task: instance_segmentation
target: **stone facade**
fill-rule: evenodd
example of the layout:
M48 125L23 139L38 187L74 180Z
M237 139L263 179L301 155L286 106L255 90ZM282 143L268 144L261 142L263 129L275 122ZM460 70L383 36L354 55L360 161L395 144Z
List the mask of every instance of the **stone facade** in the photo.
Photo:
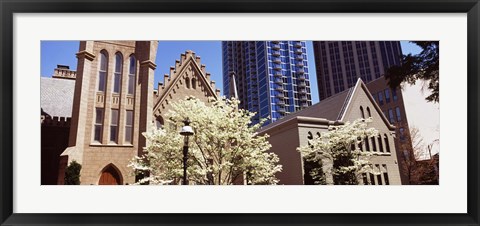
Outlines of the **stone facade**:
M209 75L205 70L205 65L200 65L200 58L191 51L186 51L170 70L170 74L165 76L165 81L157 86L158 90L154 90L154 79L155 61L158 41L82 41L77 55L78 61L69 141L68 146L60 157L60 169L58 179L58 184L63 184L64 170L68 163L74 160L82 165L80 184L130 184L136 181L134 171L128 167L129 162L136 156L143 154L146 141L142 134L150 129L153 123L164 123L163 116L170 108L170 103L192 95L207 102L208 97L218 98L219 91L210 80ZM63 75L68 78L71 74L56 70L55 74Z
M394 140L396 149L402 183L406 185L410 184L409 172L405 156L413 150L409 126L406 113L402 91L400 87L396 89L391 89L388 85L387 81L383 76L366 84L375 101L380 107L383 113L390 123L396 127L396 136ZM383 96L383 100L380 100L379 96ZM386 99L388 94L388 100Z
M296 148L300 146L307 145L309 141L323 132L327 131L330 125L340 125L345 122L364 117L372 117L373 121L368 125L378 130L380 134L380 138L375 138L375 143L368 139L369 148L364 145L363 150L372 152L373 156L370 160L374 166L378 167L383 173L378 176L370 175L366 177L369 184L381 184L400 185L401 183L395 145L393 141L395 134L395 127L389 123L363 82L359 79L357 84L353 87L343 92L326 99L322 102L288 116L278 121L260 129L259 134L265 134L266 133L270 135L269 141L272 145L271 151L277 154L280 159L280 163L283 167L283 171L276 176L280 179L280 184L295 185L306 184L304 163L303 158ZM327 182L332 182L332 178L327 178ZM379 141L382 143L381 147Z
M81 177L81 184L98 184L103 172L117 171L115 175L104 175L114 178L117 184L126 184L135 182L135 176L127 166L130 160L142 150L145 141L140 134L146 131L146 123L152 121L153 91L153 80L155 65L156 50L158 43L153 41L82 41L77 55L78 61L72 116L72 124L70 132L69 146L62 155L68 157L68 163L74 160L82 164ZM129 127L127 132L127 120L132 120ZM114 81L118 73L119 79ZM131 75L135 77L131 80L129 79ZM131 112L133 116L127 119ZM133 91L129 86L133 86Z
M182 54L181 53L181 58L175 62L175 66L170 68L170 73L164 75L164 82L158 84L157 90L154 95L155 101L153 112L157 126L165 124L164 114L171 110L170 104L175 101L185 99L186 97L193 96L206 103L210 97L217 98L220 94L220 90L215 88L215 81L210 81L210 74L206 72L206 66L200 63L201 58L191 51L189 50Z

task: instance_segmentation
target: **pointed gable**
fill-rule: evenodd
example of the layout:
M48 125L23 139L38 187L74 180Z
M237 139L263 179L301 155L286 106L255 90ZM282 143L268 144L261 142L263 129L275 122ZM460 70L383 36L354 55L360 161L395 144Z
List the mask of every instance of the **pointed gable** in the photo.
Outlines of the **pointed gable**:
M346 101L344 108L339 116L339 121L351 121L357 118L361 118L361 112L360 108L361 106L364 112L365 118L369 117L367 109L367 106L373 118L375 114L375 116L381 119L388 129L394 129L395 127L391 124L383 113L368 89L364 82L359 78L356 84L352 89L352 93Z
M278 120L263 127L258 131L264 131L278 126L282 124L287 123L292 120L296 120L298 118L318 118L330 121L339 121L345 111L345 109L352 94L353 88L349 88L349 89L325 99L309 107L296 112L290 114Z
M218 98L220 91L219 89L215 89L215 81L210 81L210 74L206 72L205 65L201 64L199 56L196 56L194 52L189 50L181 54L181 58L175 62L175 66L170 68L170 72L168 75L164 75L164 83L159 83L157 95L154 105L154 110L153 112L155 117L162 115L167 112L171 103L183 99L188 96L194 96L199 99L207 102L210 97Z
M292 120L297 120L300 118L316 118L325 119L332 122L339 121L339 122L352 121L358 118L362 118L357 108L359 103L368 103L364 106L372 106L371 111L375 111L377 116L381 118L387 128L391 130L395 128L386 118L361 79L358 79L356 85L340 93L339 93L320 101L320 102L300 111L295 112L261 128L259 131L265 131L283 124L287 123ZM351 113L355 111L355 115ZM359 102L357 101L363 99Z

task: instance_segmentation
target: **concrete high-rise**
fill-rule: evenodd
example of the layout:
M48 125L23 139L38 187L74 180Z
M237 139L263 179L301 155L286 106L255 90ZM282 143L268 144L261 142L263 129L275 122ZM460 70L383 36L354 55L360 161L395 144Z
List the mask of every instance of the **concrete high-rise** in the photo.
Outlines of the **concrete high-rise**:
M253 119L254 124L258 123L261 118L268 118L267 124L275 121L291 113L302 109L312 105L307 56L305 41L224 41L222 44L223 68L223 86L224 94L228 97L236 95L241 102L239 107L250 111L259 113Z
M370 92L386 117L396 128L396 134L395 142L402 182L402 184L409 184L408 166L406 164L408 156L406 156L412 148L411 142L402 93L400 89L391 89L383 76L388 68L392 66L401 64L401 59L402 53L399 41L314 41L313 43L320 101L354 86L358 78L361 78L366 84Z

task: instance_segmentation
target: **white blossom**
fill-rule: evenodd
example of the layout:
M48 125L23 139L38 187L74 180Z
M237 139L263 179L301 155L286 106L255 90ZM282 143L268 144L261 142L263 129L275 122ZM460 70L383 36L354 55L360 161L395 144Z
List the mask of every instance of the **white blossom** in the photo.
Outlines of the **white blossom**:
M314 179L318 179L324 176L329 176L336 177L346 176L350 180L338 182L338 178L336 183L357 184L362 179L362 174L367 173L379 174L378 170L373 168L370 159L372 153L368 151L362 151L360 148L366 138L377 137L379 132L373 128L368 128L367 124L371 122L371 118L367 119L358 119L353 122L347 122L343 125L335 126L330 126L327 132L323 132L320 137L316 137L306 145L297 148L305 159L309 161L317 162L324 168L311 170L311 175ZM322 164L326 162L331 164ZM350 178L345 175L351 175ZM319 174L326 173L324 175Z
M259 136L255 132L262 123L251 126L251 118L256 114L238 108L239 101L234 99L224 99L220 100L210 99L208 105L193 97L189 97L184 100L172 104L172 110L166 114L166 124L160 129L154 128L149 132L144 134L147 140L147 145L144 156L134 158L129 165L138 172L146 172L143 179L136 183L163 184L179 184L183 175L183 152L184 138L178 133L187 117L191 122L190 126L194 129L194 135L189 138L188 166L187 171L189 184L210 184L225 185L243 183L244 179L250 184L274 184L278 183L274 173L281 172L282 166L277 164L279 160L276 154L267 152L271 146L267 141L268 135Z

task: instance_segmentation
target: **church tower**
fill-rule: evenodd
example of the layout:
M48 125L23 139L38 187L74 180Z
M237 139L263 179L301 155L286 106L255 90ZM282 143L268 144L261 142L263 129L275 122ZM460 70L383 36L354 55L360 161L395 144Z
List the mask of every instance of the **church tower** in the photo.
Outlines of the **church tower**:
M68 147L61 155L61 169L59 173L58 184L63 184L64 169L70 162L74 160L82 165L80 184L130 184L135 182L135 177L131 168L126 167L131 159L142 153L145 142L145 138L141 134L151 127L149 123L153 122L154 94L153 86L156 54L158 41L82 41L77 55L78 61L72 113L71 127Z

